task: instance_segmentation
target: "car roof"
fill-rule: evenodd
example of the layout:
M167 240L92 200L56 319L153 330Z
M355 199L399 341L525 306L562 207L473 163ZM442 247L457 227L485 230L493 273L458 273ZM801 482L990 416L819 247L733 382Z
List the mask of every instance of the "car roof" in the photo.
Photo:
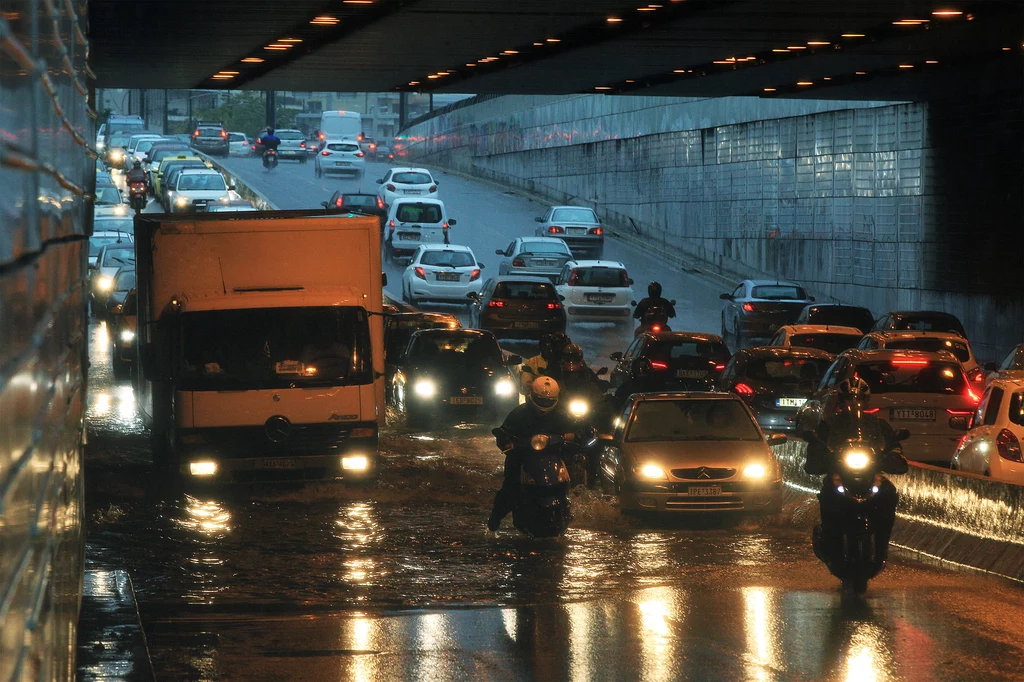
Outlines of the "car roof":
M89 237L124 237L122 236L134 237L133 233L125 230L95 230Z
M914 359L921 359L956 363L960 364L956 357L949 351L926 351L902 349L877 349L869 350L853 349L845 351L841 354L849 357L854 363L878 361L887 361L895 358Z
M302 134L302 131L298 129L275 129L275 133L284 132L294 132Z
M589 210L593 212L593 208L583 206L567 205L557 205L549 207L552 209L584 209Z
M449 244L428 243L424 244L421 244L419 248L425 251L447 251L472 252L471 248L467 246L454 244Z
M755 347L740 349L736 351L735 355L738 356L742 355L755 358L774 357L793 357L802 358L825 359L830 360L834 358L835 354L821 350L812 348L795 346L760 346Z
M793 286L803 288L803 285L795 281L776 279L749 279L743 281L750 283L751 286L770 286L768 285Z
M998 387L1015 391L1019 389L1024 389L1024 378L995 378L988 384L987 388Z
M710 342L724 343L723 339L718 335L708 333L679 331L669 331L653 332L647 331L644 335L660 340L690 340Z
M497 283L521 282L526 283L540 283L552 285L551 279L544 277L523 275L519 276L513 275L506 275L494 278Z
M567 265L572 265L576 267L600 267L626 269L622 262L607 260L575 260L567 262Z
M522 236L517 238L522 242L545 242L543 243L552 242L556 242L560 243L564 245L565 241L559 238L547 237L526 236Z
M823 303L811 303L806 305L804 309L840 308L842 309L866 311L870 312L869 309L863 306L859 306L839 303Z
M134 251L134 244L129 242L130 243L122 243L108 244L101 247L105 250L125 250L130 249Z
M955 315L944 311L924 310L903 310L901 311L891 311L886 314L893 316L936 316L957 319Z
M428 174L432 176L429 170L424 168L410 167L394 167L390 169L393 172L408 172L412 171L417 172L423 172Z
M191 175L214 174L219 176L222 174L218 170L209 168L191 167L186 167L180 170L181 175Z
M463 328L438 328L418 330L413 333L413 336L423 335L427 336L436 335L445 335L474 336L482 338L495 338L492 332L484 330Z
M640 393L634 394L633 399L637 402L686 399L689 400L725 400L742 402L742 399L736 394L729 392L662 392Z
M443 201L438 199L423 197L402 197L395 199L392 205L396 206L399 204L424 204L443 205Z
M923 331L909 330L875 330L868 335L884 340L906 339L919 338L933 338L968 343L967 339L955 332L921 330Z
M810 324L796 324L794 325L786 325L778 329L785 330L791 334L804 334L808 333L823 334L827 334L831 333L838 334L846 334L864 336L860 329L848 326L834 325Z

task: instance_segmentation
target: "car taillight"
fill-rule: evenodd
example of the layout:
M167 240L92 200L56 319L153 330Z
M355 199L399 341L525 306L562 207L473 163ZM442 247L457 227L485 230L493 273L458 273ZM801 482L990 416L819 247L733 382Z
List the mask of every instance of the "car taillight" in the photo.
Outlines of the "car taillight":
M561 234L565 232L564 228L559 226L549 226L547 232L551 234Z
M870 408L872 409L867 409L863 410L864 415L865 414L875 414L879 412L881 408Z
M336 207L342 207L344 203L344 197L340 197L335 201Z
M383 209L384 207L384 203L382 199L378 196L377 199L377 204L379 209Z
M329 151L325 150L321 152L321 155L327 157L325 156L330 156L331 154Z
M727 365L723 364L716 364L714 368L716 372L717 371L723 371Z
M200 134L198 129L196 129L193 134L193 137L198 137L199 135Z
M548 302L547 307L549 310L553 310L562 308L562 307L561 303L549 303Z
M996 444L999 455L1005 459L1016 462L1024 462L1024 458L1020 444L1015 434L1008 429L1003 429L996 438Z
M739 383L734 386L733 390L737 393L744 396L754 396L754 391L750 386L743 383Z
M974 369L967 373L968 379L972 382L976 383L980 383L984 381L985 376L985 372L979 367L974 368Z
M226 131L221 131L220 135L221 135L222 138L227 138L228 136Z
M505 306L505 302L503 301L497 301L493 300L488 303L488 307L493 307L500 308Z
M966 389L966 395L975 405L979 404L981 400L981 396L977 394L968 386Z
M390 220L389 223L389 227L393 230L396 226L395 222L394 220Z
M650 327L650 331L657 333L658 332L662 331L662 326L660 325L655 324Z
M470 281L475 281L479 278L481 274L481 270L477 269L474 269L471 274Z
M389 191L394 192L396 189L394 185L389 183L390 184L385 185L386 190Z
M512 264L513 267L525 267L525 261L521 258L516 257L518 258L513 259Z
M376 145L372 143L370 144L369 145L369 149L372 150L376 149Z
M749 312L755 312L755 308L753 304L748 302L749 303L744 303L742 307L744 311Z
M253 144L249 146L251 150L255 150L257 145Z
M306 146L307 146L305 141L302 141L300 144L300 148L306 148Z
M592 235L601 236L603 235L603 228L601 227L597 227L595 228L591 228L588 233Z
M360 151L356 153L355 156L361 158L365 156L364 152Z
M974 410L963 410L946 408L946 412L952 416L970 416L974 414Z
M415 269L414 267L414 272L417 277L425 280L425 272L423 268L421 267L416 267Z
M669 367L667 363L655 361L650 362L652 369L667 370Z
M318 136L320 140L325 140L326 138L325 134L320 132Z
M437 190L437 186L435 185L431 185L428 190L429 193L435 193Z

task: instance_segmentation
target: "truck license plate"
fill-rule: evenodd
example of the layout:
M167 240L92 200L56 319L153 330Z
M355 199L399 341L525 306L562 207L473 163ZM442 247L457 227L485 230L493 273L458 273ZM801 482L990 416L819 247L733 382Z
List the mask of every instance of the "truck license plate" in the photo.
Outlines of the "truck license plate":
M890 408L890 421L934 421L936 414L934 409L928 408Z
M722 493L722 486L694 486L692 485L688 487L688 496L720 496Z
M291 469L296 468L297 464L296 459L282 458L266 458L259 460L261 469Z
M449 398L449 403L452 405L483 405L483 400L482 396L454 396Z
M803 406L807 400L806 398L790 398L785 397L776 399L776 407L793 407L798 408Z

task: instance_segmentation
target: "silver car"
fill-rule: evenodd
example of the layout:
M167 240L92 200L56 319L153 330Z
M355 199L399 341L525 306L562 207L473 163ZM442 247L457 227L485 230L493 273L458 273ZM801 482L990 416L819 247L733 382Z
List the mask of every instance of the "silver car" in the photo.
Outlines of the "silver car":
M275 131L276 136L281 140L280 144L277 149L278 160L289 159L297 160L301 163L307 163L309 154L304 134L300 130L288 129L284 129Z
M565 263L573 259L568 247L561 239L542 237L518 237L504 250L499 249L494 252L503 257L499 265L499 275L518 275L547 277L553 281L557 279Z
M543 216L536 217L535 221L540 223L535 231L536 236L553 237L563 239L577 259L583 258L601 260L603 252L604 231L594 211L589 208L573 206L555 206L548 209Z

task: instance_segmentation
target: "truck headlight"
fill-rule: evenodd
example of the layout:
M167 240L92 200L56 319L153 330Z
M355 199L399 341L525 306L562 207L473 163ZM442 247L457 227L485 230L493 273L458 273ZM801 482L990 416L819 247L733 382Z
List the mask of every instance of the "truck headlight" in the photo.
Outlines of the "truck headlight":
M369 466L369 459L364 455L357 455L353 456L345 456L341 458L341 462L343 470L350 471L366 471Z
M764 478L766 474L766 468L761 464L754 463L746 466L743 470L743 475L745 478L758 479Z
M580 418L584 417L589 412L589 406L586 400L575 399L569 402L568 408L569 412L573 417Z
M660 467L649 462L641 467L638 472L640 477L651 480L666 480L667 476L664 470Z
M123 330L120 334L121 340L125 342L131 342L135 337L135 332L131 330Z
M511 396L515 391L515 387L511 381L506 378L498 381L495 386L495 393L500 396Z
M190 462L189 467L190 475L198 477L206 477L216 475L218 470L218 466L216 462L212 460L199 460L197 461Z
M843 459L846 466L850 469L856 471L863 470L868 466L870 459L868 453L860 450L851 450L846 452Z
M102 291L109 291L112 287L113 282L112 277L102 276L97 279L97 288Z
M424 398L431 398L436 394L437 388L435 383L428 379L420 379L414 385L414 393L418 396Z

